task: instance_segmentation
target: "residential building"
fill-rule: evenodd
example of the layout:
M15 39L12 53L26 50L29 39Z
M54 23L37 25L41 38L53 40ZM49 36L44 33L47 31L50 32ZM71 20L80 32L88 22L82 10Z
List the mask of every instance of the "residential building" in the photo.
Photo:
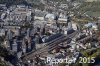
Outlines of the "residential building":
M18 5L14 8L11 7L9 11L11 11L7 13L7 21L21 22L22 21L31 21L32 8L29 6L22 5Z

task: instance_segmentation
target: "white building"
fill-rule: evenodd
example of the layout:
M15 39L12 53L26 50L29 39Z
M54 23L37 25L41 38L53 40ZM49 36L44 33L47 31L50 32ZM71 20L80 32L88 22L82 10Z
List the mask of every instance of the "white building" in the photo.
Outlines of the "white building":
M77 30L77 24L76 23L72 23L72 28L75 30Z
M47 12L35 9L35 15L34 20L44 20L44 16L48 13Z

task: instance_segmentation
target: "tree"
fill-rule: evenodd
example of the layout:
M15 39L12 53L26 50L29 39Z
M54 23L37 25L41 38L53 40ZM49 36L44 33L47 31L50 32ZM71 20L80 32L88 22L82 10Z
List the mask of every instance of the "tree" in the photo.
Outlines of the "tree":
M92 50L88 50L80 52L84 55L81 57L85 57L89 58L94 57L96 59L94 60L100 59L100 50L98 49L94 49ZM78 59L78 60L75 64L75 66L95 66L93 63L92 65L88 63L82 63L82 65L80 65L79 61L81 59ZM96 62L95 61L95 63L96 63Z
M5 38L5 36L0 36L0 44L2 44L4 42Z

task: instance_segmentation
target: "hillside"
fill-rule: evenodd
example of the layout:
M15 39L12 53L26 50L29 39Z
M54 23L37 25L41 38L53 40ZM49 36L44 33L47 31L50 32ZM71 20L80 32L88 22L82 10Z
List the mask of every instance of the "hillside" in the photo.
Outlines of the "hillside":
M82 13L85 13L89 15L90 16L99 17L100 15L100 1L98 2L86 2L81 4L81 6L76 10Z
M100 1L100 0L84 0L87 2L99 1Z

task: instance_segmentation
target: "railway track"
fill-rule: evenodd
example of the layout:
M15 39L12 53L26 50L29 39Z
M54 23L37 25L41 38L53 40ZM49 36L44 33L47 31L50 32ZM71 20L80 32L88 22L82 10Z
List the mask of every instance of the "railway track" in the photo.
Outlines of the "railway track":
M63 42L68 40L68 38L72 38L76 36L77 33L78 35L78 31L76 31L71 34L67 35L63 35L60 37L50 42L46 43L46 45L45 46L41 48L36 50L37 51L33 51L21 57L23 58L22 61L25 61L30 59L34 59L35 55L46 56L47 56L48 52L49 51L50 51L56 48L58 45L59 44Z

